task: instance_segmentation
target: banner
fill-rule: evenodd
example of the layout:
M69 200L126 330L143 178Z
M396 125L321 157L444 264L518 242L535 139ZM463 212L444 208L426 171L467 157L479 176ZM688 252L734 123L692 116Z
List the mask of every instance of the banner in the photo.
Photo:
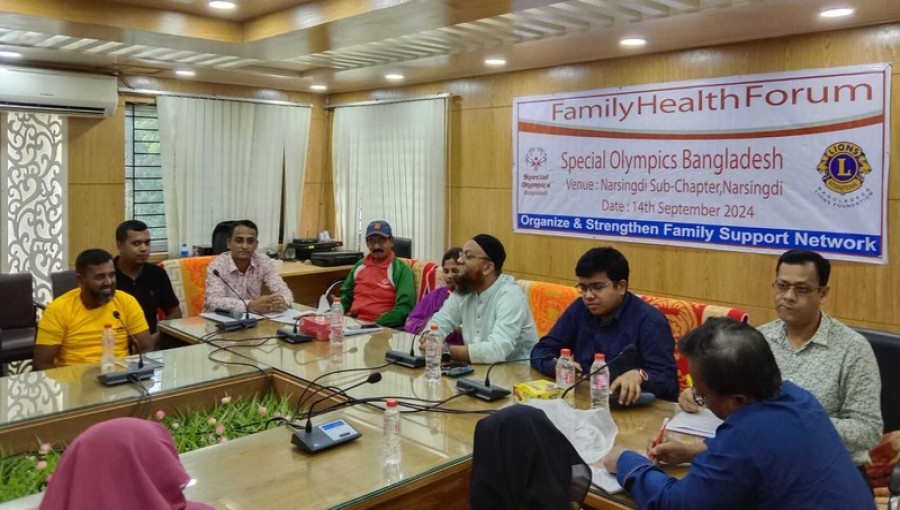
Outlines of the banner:
M780 253L789 249L810 249L833 259L887 263L887 212L890 86L890 64L871 65L712 79L519 98L514 100L514 231L762 253Z

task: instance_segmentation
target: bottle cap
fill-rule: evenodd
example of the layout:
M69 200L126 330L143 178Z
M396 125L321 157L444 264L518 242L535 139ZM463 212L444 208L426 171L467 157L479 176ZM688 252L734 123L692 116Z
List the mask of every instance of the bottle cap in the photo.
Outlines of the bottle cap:
M112 325L108 323L107 322L104 326L104 328L112 328Z
M387 399L386 402L386 406L389 407L396 407L398 404L396 399Z
M571 356L571 350L567 348L563 348L560 354L563 356Z
M605 355L602 353L595 353L594 358L596 360L604 360L605 362Z

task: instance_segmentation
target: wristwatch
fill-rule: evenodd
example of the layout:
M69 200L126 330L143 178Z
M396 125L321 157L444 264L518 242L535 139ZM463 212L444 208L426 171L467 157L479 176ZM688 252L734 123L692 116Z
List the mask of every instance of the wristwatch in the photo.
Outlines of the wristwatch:
M649 380L649 376L647 372L643 369L638 369L639 374L643 381L645 382Z
M450 344L449 344L445 342L443 345L441 358L443 362L447 362L451 361L451 357Z

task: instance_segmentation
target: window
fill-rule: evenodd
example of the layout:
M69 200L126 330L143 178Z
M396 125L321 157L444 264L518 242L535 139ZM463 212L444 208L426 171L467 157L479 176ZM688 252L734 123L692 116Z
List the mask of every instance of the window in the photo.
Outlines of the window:
M125 218L143 221L148 225L152 241L150 249L154 252L167 252L167 240L160 151L160 140L158 128L157 107L153 105L126 103L125 120L125 137L126 151L125 174Z

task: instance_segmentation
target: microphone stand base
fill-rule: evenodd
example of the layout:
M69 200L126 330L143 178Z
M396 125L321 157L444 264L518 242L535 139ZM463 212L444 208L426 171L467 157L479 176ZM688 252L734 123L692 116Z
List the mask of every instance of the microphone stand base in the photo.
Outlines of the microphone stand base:
M416 356L404 351L391 350L387 352L385 357L386 361L394 363L394 364L410 368L421 368L426 366L426 359L422 356Z
M243 318L241 319L236 319L232 321L227 321L221 322L216 325L217 329L224 331L233 331L252 328L257 326L258 319L254 318Z
M313 453L334 447L355 440L362 435L351 426L344 419L337 419L332 421L319 425L313 427L311 432L307 433L306 430L294 430L291 443L306 452Z
M506 397L511 394L510 390L494 386L486 386L483 382L468 378L464 378L457 381L457 390L461 393L466 393L476 398L487 401L495 401Z
M110 386L117 385L131 381L148 379L152 377L154 372L154 366L146 366L142 368L135 368L122 371L111 372L106 374L99 374L98 379L103 385Z
M313 340L312 336L297 332L294 332L293 328L289 326L284 326L286 327L279 328L276 333L279 338L284 341L292 344L305 343Z

